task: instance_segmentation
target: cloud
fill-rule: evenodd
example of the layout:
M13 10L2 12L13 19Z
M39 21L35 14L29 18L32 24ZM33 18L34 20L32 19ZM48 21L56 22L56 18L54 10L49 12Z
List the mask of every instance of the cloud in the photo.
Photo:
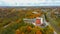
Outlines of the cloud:
M0 6L60 6L60 0L0 0Z

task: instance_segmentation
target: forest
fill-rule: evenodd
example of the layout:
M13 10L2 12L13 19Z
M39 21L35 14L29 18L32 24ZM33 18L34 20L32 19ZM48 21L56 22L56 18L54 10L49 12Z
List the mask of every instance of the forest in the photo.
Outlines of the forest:
M54 34L54 30L59 34L60 34L60 8L0 8L0 34ZM33 19L37 17L42 17L42 15L44 15L46 20L50 25L47 26L43 28L38 26L34 26L34 25L29 23L25 23L23 20L24 18ZM35 15L34 12L37 12Z

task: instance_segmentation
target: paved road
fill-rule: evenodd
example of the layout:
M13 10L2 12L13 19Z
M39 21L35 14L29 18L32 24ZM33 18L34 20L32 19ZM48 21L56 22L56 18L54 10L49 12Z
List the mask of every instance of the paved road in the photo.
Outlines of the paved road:
M54 28L57 33L59 33L60 31L60 27L58 27L57 23L59 23L50 18L50 22L49 22L53 28Z

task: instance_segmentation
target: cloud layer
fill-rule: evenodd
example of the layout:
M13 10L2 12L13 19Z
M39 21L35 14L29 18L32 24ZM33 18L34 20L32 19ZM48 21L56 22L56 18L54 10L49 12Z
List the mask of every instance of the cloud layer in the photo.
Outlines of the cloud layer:
M60 0L0 0L0 6L60 6Z

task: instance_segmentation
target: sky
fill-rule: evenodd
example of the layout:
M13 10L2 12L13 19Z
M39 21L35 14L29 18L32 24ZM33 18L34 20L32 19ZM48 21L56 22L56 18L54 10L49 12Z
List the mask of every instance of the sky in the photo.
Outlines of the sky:
M60 6L60 0L0 0L0 6Z

